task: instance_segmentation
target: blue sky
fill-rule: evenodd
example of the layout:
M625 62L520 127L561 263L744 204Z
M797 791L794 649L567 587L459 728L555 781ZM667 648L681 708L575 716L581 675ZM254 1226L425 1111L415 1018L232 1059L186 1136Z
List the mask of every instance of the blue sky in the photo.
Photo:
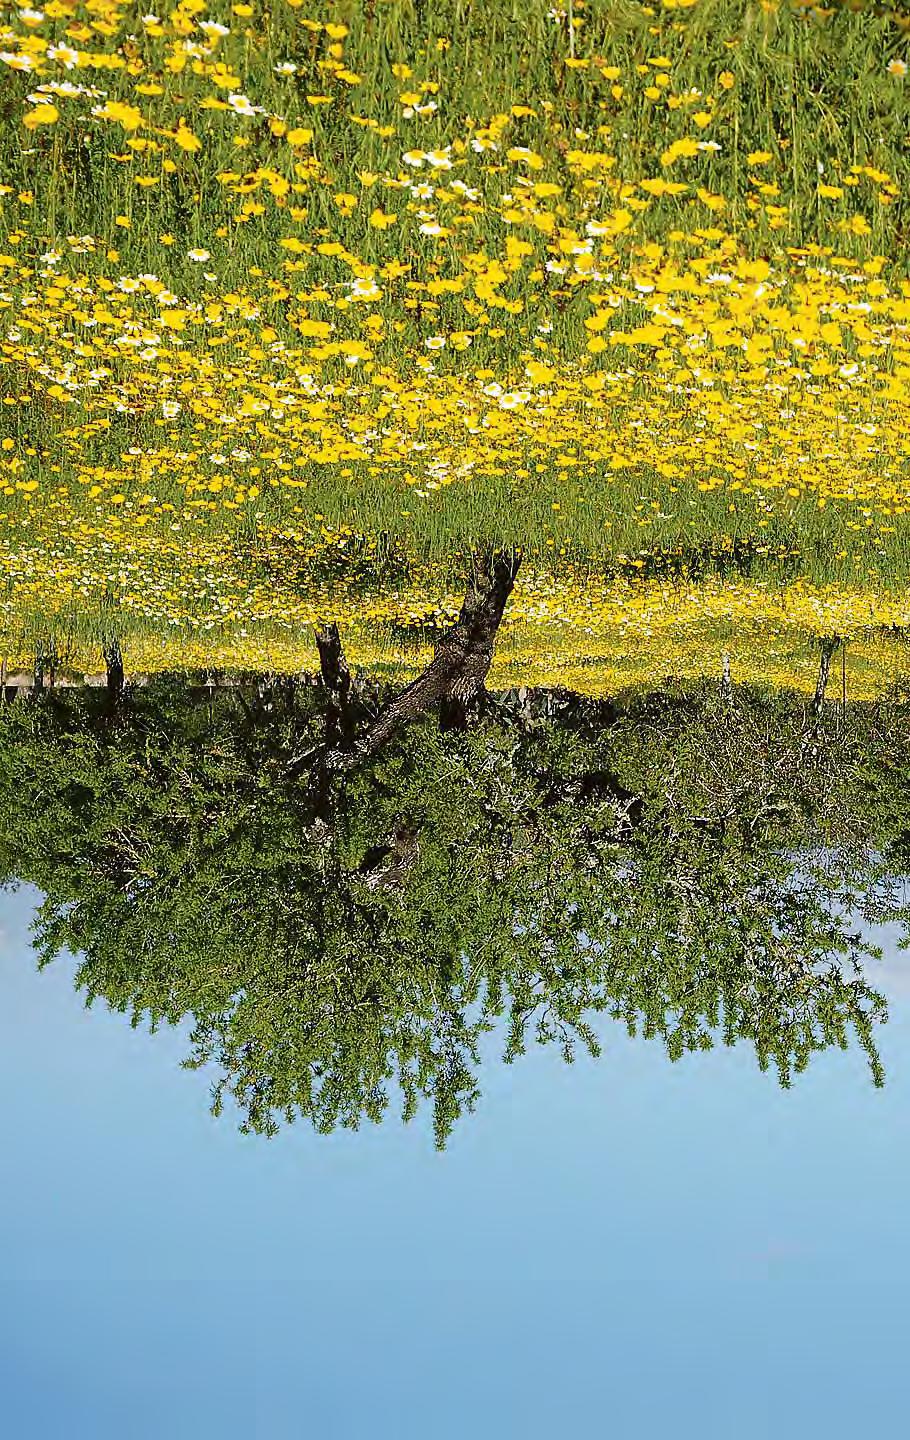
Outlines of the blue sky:
M426 1124L389 1124L353 1135L317 1137L299 1126L270 1141L239 1136L229 1120L209 1117L207 1078L180 1070L180 1036L148 1035L100 1007L84 1011L65 961L38 976L26 940L31 898L0 895L0 1067L4 1104L4 1176L0 1192L0 1435L18 1440L298 1440L447 1440L509 1436L728 1437L904 1436L910 1245L905 1211L910 1165L910 963L892 955L884 972L893 1014L882 1041L890 1083L876 1093L857 1053L824 1056L789 1094L758 1073L750 1051L714 1052L671 1067L657 1048L611 1033L605 1057L569 1068L548 1052L486 1070L484 1102L439 1156Z

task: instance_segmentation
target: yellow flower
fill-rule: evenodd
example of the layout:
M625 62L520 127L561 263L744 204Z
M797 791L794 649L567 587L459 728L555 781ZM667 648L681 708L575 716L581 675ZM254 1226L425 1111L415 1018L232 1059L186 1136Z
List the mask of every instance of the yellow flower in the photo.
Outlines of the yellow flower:
M126 103L117 101L108 101L105 105L95 108L92 113L101 119L120 123L124 130L132 131L138 128L143 122L142 112L136 107Z
M525 372L529 380L536 385L543 385L552 382L555 378L555 372L552 367L532 359L525 368Z
M59 111L55 105L48 103L40 103L24 115L23 124L29 130L33 130L39 126L52 125L56 123L59 118Z
M721 195L712 193L705 188L698 188L696 192L698 199L710 209L714 211L720 211L726 208L726 199Z
M667 167L671 165L679 158L689 158L698 154L699 142L689 136L675 141L662 153L660 158L662 166Z
M506 158L514 162L522 162L528 165L530 169L539 170L543 168L544 162L541 156L532 150L522 147L512 147L506 153Z
M329 323L310 319L304 319L298 322L297 328L300 334L308 337L321 338L325 338L330 334L333 327Z
M173 137L178 147L187 152L192 153L198 151L202 148L202 143L194 133L186 125L182 118L178 124L178 128Z

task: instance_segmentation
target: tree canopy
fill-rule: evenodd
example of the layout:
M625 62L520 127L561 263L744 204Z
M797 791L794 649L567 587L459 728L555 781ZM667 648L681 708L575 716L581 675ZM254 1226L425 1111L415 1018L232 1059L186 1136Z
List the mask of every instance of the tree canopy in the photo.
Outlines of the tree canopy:
M478 1099L482 1038L495 1031L510 1062L533 1040L598 1052L612 1021L663 1044L671 1060L718 1042L746 1041L786 1085L821 1048L858 1038L878 1084L882 1077L873 1035L886 1007L870 981L860 920L906 919L900 880L909 848L899 797L904 779L905 705L857 707L846 734L836 739L797 701L703 687L604 705L565 695L531 697L520 709L488 696L470 727L447 729L423 715L352 765L320 770L319 745L333 723L329 687L280 679L204 694L176 675L121 697L115 711L97 691L46 692L0 710L0 874L43 890L34 939L42 965L66 948L79 955L78 985L134 1019L193 1023L189 1065L216 1064L215 1108L232 1095L248 1128L271 1133L283 1119L306 1118L321 1131L381 1118L398 1090L406 1117L429 1102L439 1144Z

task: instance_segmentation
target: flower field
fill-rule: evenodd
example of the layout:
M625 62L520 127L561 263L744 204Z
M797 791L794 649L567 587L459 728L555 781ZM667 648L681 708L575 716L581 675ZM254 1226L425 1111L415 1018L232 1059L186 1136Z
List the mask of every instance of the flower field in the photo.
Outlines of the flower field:
M706 0L443 3L255 4L182 0L160 14L110 0L54 0L42 9L0 6L0 633L11 658L53 631L88 664L93 635L110 623L132 641L134 666L310 664L309 623L328 614L350 629L360 663L411 664L432 625L457 605L459 557L479 541L523 548L526 558L502 636L501 677L600 691L673 673L715 673L723 652L775 683L812 684L814 636L850 636L855 685L871 693L899 673L910 602L910 312L907 24L887 7Z

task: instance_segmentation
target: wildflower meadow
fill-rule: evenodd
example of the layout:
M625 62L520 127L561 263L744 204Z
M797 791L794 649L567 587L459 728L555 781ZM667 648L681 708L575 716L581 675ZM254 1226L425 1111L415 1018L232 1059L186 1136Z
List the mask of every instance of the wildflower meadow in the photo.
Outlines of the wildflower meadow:
M441 621L457 611L464 553L479 543L520 548L524 559L492 674L601 693L673 674L714 674L728 655L745 679L806 688L813 684L818 637L848 638L851 685L868 696L902 674L910 606L910 315L907 18L885 6L769 0L539 0L226 3L182 0L158 13L114 0L52 0L42 8L0 6L0 639L11 667L48 636L73 669L93 669L99 634L115 628L135 669L197 666L298 669L312 662L311 625L334 618L359 665L419 666Z

